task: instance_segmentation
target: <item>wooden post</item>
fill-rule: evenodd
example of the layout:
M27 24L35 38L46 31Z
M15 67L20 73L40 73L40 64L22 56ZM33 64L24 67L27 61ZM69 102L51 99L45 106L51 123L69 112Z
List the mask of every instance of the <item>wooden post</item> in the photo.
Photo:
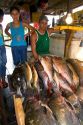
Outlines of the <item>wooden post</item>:
M65 49L64 56L66 58L68 58L68 54L69 48L71 44L72 38L74 34L74 31L67 30L66 33L65 45Z
M15 95L13 96L14 102L15 111L17 122L18 125L25 125L25 116L22 104L22 99L20 98L16 98Z

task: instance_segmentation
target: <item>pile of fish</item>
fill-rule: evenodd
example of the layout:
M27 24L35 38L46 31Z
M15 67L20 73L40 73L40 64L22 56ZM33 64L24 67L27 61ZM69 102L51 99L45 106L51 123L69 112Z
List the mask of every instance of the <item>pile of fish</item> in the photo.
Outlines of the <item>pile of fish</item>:
M78 71L79 73L79 66L76 72L74 65L74 60L66 60L66 61L60 57L52 56L43 56L45 57L41 57L38 61L33 63L27 62L24 64L18 65L11 76L11 85L17 96L19 96L23 98L23 105L25 113L25 125L83 125L83 100L82 95L83 97L83 92L82 83L80 83L80 77ZM81 90L81 95L80 93Z

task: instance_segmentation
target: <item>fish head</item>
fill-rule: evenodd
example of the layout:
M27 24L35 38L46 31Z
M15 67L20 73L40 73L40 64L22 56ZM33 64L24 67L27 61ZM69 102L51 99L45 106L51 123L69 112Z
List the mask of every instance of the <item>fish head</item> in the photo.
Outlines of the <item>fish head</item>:
M11 86L14 91L18 91L16 90L20 87L22 93L24 93L24 92L26 89L26 81L24 73L23 65L19 65L21 66L18 66L14 69L13 74L12 74L10 79L11 81Z
M51 63L51 58L47 56L43 56L40 60L40 61L42 65L46 65Z

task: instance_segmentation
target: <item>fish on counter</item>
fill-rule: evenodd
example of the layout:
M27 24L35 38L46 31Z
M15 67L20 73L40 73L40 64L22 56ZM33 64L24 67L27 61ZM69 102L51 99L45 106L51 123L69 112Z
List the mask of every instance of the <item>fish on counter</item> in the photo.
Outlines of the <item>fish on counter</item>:
M82 87L83 85L83 61L80 61L76 59L67 59L67 62L71 64L79 77L79 83Z
M83 102L83 86L79 86L77 90L76 94L81 102Z
M35 65L31 65L32 75L32 86L35 88L37 88L38 84L38 75L36 70L34 66Z
M32 99L33 100L28 100L27 103L25 110L25 125L58 125L57 123L57 119L56 121L55 119L52 112L49 107L45 104L44 104L40 101L39 101Z
M76 114L78 117L81 123L83 123L83 104L81 104L81 103L78 96L75 94L74 94L70 96L66 99L74 106Z
M36 71L34 72L35 69L32 70L29 64L26 62L26 63L19 65L15 68L12 75L11 76L11 83L13 88L16 92L17 95L24 96L28 96L26 97L31 96L35 95L34 94L34 90L32 84L33 83L35 84L33 84L36 88L37 91L37 86L36 81L38 78Z
M76 72L71 64L67 63L68 67L69 67L73 74L73 81L77 90L78 87L79 85L79 78Z
M27 84L27 87L30 87L31 88L32 74L32 72L31 68L27 62L24 64L24 71L25 75L24 73Z
M64 98L64 97L61 96L61 94L58 94L57 92L53 95L52 95L48 103L48 105L53 112L54 115L57 120L59 125L80 125L80 121L76 115L73 109L73 108L70 107L66 102Z
M39 84L41 91L42 92L43 92L44 97L46 95L46 91L48 88L48 76L46 72L45 72L43 67L40 62L39 60L37 63L36 61L34 65L38 74L39 80Z
M32 64L30 65L32 72L32 80L31 84L33 91L34 95L38 97L39 95L40 97L40 90L39 81L38 74L34 65Z
M19 65L14 69L14 70L10 78L10 86L11 90L13 90L17 95L22 96L22 94L24 94L26 90L27 85L26 82L24 72L24 68L23 70L24 66L23 64Z
M53 68L60 74L61 74L63 78L67 80L70 86L74 91L75 88L75 83L73 81L73 73L72 72L67 65L66 61L61 58L58 58L54 56L53 58L52 56Z
M66 79L63 78L62 75L61 76L58 72L54 71L54 76L53 77L55 81L57 84L58 87L59 85L59 90L61 91L64 96L68 96L73 94L74 93L70 87L69 84Z
M53 65L52 61L51 56L45 56L41 58L40 61L43 67L45 72L48 76L49 80L49 85L52 86L53 91L55 91L57 87L57 90L58 88L59 90L58 85L54 79L53 80L54 72Z
M83 90L82 86L79 86L79 80L78 73L75 72L73 67L72 64L69 63L63 60L62 58L54 56L43 56L45 57L41 57L37 62L31 63L27 62L23 64L19 65L15 68L11 77L12 85L13 87L16 91L18 95L24 96L24 102L25 118L25 124L28 125L80 125L82 124L79 124L83 122L82 113L83 115L83 105L81 105L81 104L83 100L82 95L83 97ZM43 95L41 98L41 93L43 93ZM74 91L74 89L78 89L76 90L78 91ZM73 86L75 88L73 89L72 88ZM45 101L45 105L44 103Z
M53 70L51 58L47 56L45 56L41 58L40 57L40 61L43 67L45 72L46 72L48 76L50 81L53 81Z
M41 85L43 95L46 96L50 95L53 91L54 92L55 87L56 89L56 84L53 79L53 75L52 72L53 74L52 69L52 65L48 65L51 64L49 62L51 61L49 57L46 56L45 58L43 57L37 62L35 64L36 69L40 80L41 80L40 83L40 87ZM47 61L48 66L45 64L46 62Z

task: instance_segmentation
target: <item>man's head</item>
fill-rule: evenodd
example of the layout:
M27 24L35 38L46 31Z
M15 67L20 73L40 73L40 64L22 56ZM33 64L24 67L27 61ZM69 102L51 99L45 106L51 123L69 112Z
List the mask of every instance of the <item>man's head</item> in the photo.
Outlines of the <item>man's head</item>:
M48 19L45 15L41 15L39 19L39 25L42 30L46 30L48 25Z
M4 13L2 9L0 9L0 24L3 20Z

